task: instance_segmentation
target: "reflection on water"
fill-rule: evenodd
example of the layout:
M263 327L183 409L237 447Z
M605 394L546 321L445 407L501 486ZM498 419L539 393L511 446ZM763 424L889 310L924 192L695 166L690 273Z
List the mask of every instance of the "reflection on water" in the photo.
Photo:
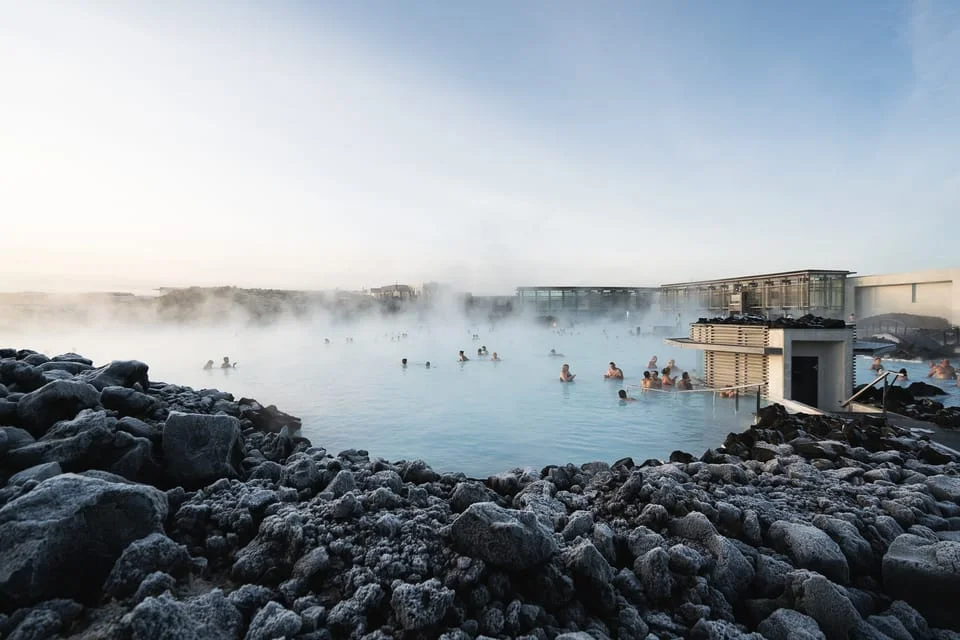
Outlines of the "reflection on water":
M626 384L639 384L643 365L656 353L662 363L674 357L681 369L696 369L695 352L667 349L661 338L629 336L626 325L582 326L574 334L558 335L549 330L523 325L490 329L458 326L381 325L349 326L290 325L267 329L224 329L168 327L126 327L103 330L80 328L0 336L0 342L54 353L74 350L102 363L112 359L140 358L151 366L151 378L199 388L214 387L272 404L302 418L306 437L333 452L358 447L392 460L422 457L437 470L483 476L513 467L602 460L664 458L677 448L698 455L708 447L719 446L728 432L742 430L752 420L753 402L745 399L736 414L733 400L716 399L712 394L641 394L637 388L628 390L639 401L622 405L616 396L623 383L602 378L611 359L626 373ZM201 370L209 358L219 363L225 355L238 362L237 369ZM559 382L560 365L567 362L578 378L570 385ZM501 363L474 355L481 344L500 354ZM461 348L472 358L468 363L455 362ZM566 355L561 359L547 356L552 347ZM393 338L403 330L409 334L405 339ZM480 341L471 340L472 333L480 333Z

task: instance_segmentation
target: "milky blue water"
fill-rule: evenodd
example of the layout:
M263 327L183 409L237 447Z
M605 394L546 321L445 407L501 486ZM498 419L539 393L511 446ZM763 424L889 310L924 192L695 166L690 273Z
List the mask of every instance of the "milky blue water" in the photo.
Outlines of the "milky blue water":
M929 371L929 362L911 360L883 359L882 362L885 369L895 371L905 368L908 374L908 381L904 382L897 382L898 386L907 386L914 381L921 381L938 387L947 392L948 396L940 396L931 398L947 406L960 406L960 387L956 386L956 381L946 380L939 380L926 377ZM873 358L864 356L857 359L857 384L863 384L871 382L876 378L876 374L870 370ZM953 365L957 367L957 360L951 360Z
M709 447L719 446L728 432L744 430L751 421L755 403L746 399L735 412L733 400L718 399L712 394L642 394L631 388L638 401L621 405L616 394L623 384L602 379L610 359L625 371L627 384L637 384L650 356L657 354L662 367L672 357L682 369L696 369L696 352L667 348L662 338L629 336L627 325L581 325L566 336L523 322L491 331L489 326L469 327L461 319L429 325L411 321L342 326L292 324L265 329L239 328L183 328L167 326L42 328L26 328L0 335L0 343L35 349L51 355L72 349L102 364L112 359L138 359L149 363L151 378L199 388L217 388L274 405L302 418L304 435L333 453L356 447L390 460L422 458L439 471L460 471L479 477L511 468L601 460L665 458L676 448L698 455ZM211 358L218 363L226 355L240 363L236 369L203 371L202 364ZM503 362L475 358L481 344L500 353ZM572 385L559 382L560 366L566 361L577 376ZM474 359L466 363L455 362L460 348ZM547 356L551 347L566 355L560 359ZM400 363L405 356L410 362L405 370ZM406 339L392 337L406 330Z

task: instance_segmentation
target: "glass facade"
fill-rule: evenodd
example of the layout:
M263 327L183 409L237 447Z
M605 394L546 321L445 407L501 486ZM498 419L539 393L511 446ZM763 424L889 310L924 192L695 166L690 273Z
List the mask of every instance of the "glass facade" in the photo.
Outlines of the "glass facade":
M636 311L650 309L658 289L650 288L588 287L519 287L516 293L522 306L526 309L533 309L541 315L603 314L620 311Z
M768 317L773 319L787 315L797 317L808 313L824 317L843 318L846 271L803 271L788 273L763 275L734 279L665 285L660 288L660 309L665 312L691 311L726 316L730 311L730 298L733 293L741 293L743 313Z

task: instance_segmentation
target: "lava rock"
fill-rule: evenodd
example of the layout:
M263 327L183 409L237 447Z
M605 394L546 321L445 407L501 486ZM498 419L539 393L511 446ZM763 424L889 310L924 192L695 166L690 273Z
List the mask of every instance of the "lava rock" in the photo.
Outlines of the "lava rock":
M95 407L99 404L100 395L96 388L86 383L68 380L57 380L25 395L18 403L18 413L21 425L36 437L40 437L57 421L74 419L81 410Z
M231 416L190 414L172 412L165 422L162 438L165 471L171 480L187 488L200 488L221 478L234 478L239 476L240 463L243 457L243 451L239 420Z
M951 628L960 628L960 610L955 606L956 594L960 593L960 543L947 541L935 542L910 534L904 534L897 537L884 555L882 565L883 582L890 594L909 603L924 615L930 623L936 626Z
M103 406L108 409L116 411L122 416L140 417L153 415L160 407L160 402L154 397L127 387L115 386L107 386L101 390L100 400Z
M504 509L491 502L474 503L452 523L450 533L454 544L463 554L481 559L489 565L516 570L523 570L544 562L558 551L558 545L551 532L543 527L532 512Z
M152 487L114 482L71 474L63 474L47 480L28 493L0 508L0 609L9 609L57 597L66 597L88 602L97 598L104 580L123 550L132 542L155 532L160 532L167 513L166 496Z
M210 592L183 602L176 600L168 594L147 598L121 619L120 627L121 633L132 640L235 640L239 638L243 620L241 614L218 588Z
M797 611L790 609L778 609L761 623L757 630L766 638L770 640L826 640L826 637L814 619Z
M137 384L143 392L150 388L148 373L149 367L145 363L134 360L129 361L112 361L109 365L81 373L78 377L100 390L110 386L116 386L132 388Z
M250 624L245 640L271 640L275 638L291 638L297 635L301 629L301 619L297 614L286 609L276 601L270 601L256 614Z
M774 548L788 555L797 567L815 570L835 581L845 584L849 582L849 566L846 558L838 545L824 531L812 526L782 520L773 523L767 533Z
M104 585L104 593L115 598L123 598L135 592L147 575L156 571L161 571L171 575L181 577L189 572L191 558L186 547L178 544L161 533L154 533L140 540L134 541L125 549L114 565Z
M394 587L390 602L392 608L403 629L410 631L430 628L440 623L453 603L455 595L453 591L442 586L438 579L432 579L420 584L397 583Z

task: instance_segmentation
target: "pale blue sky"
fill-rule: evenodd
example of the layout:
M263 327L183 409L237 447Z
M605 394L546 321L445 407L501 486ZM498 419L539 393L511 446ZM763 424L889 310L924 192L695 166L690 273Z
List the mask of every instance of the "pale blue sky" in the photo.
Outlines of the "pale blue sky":
M185 284L325 288L442 280L479 292L507 292L522 284L649 284L806 267L851 269L864 273L957 266L960 164L960 2L560 2L345 1L341 2L109 2L0 0L0 289L123 289Z

